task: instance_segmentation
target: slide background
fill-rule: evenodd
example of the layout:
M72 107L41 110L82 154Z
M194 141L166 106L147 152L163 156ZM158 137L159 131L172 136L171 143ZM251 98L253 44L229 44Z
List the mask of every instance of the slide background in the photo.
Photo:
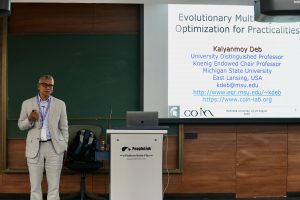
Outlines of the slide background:
M300 45L299 40L299 34L293 34L248 33L247 26L260 27L270 26L275 27L281 26L299 28L299 24L287 24L279 23L270 25L265 23L251 22L239 22L234 20L236 14L244 16L254 15L253 6L199 5L172 5L169 11L169 64L169 91L169 105L180 105L181 117L188 117L182 114L185 109L199 109L200 107L211 110L215 117L300 117L298 106L299 98L297 91L298 84L295 84L299 70L297 66L297 53ZM282 66L276 67L261 67L257 66L249 67L235 66L237 67L216 66L211 68L228 69L228 68L245 70L246 69L268 69L272 70L272 74L260 74L263 80L255 81L245 81L241 80L237 81L219 81L213 80L213 73L202 73L202 67L198 66L193 66L192 61L194 60L214 62L210 59L190 59L191 54L214 54L219 55L224 53L213 52L213 46L234 47L244 47L249 49L250 46L262 48L262 53L255 52L241 53L229 52L224 54L244 55L243 54L256 55L260 54L283 55L283 59L275 62L280 62ZM256 90L263 91L281 91L281 96L273 96L268 94L260 95L251 95L246 97L272 98L272 102L256 102L252 100L244 102L240 101L241 95L213 95L212 97L217 97L218 102L206 102L202 100L202 96L193 96L192 89L223 91L250 91ZM185 15L204 14L211 16L217 15L224 16L232 16L231 22L183 22L178 20L179 12ZM175 31L176 25L185 26L214 26L229 27L230 33L197 33L187 32L183 34ZM230 88L221 88L216 86L217 81L219 83L258 83L258 88L244 88L240 87ZM233 33L233 26L245 27L244 33ZM238 97L233 99L239 101L228 102L223 99L229 97ZM249 74L242 73L240 75L246 75L249 79L254 73ZM238 112L225 112L229 109L236 109ZM213 117L211 116L199 115L195 117ZM237 75L231 73L221 74L222 75ZM257 109L267 111L265 112L256 112ZM210 97L212 96L207 94L203 97ZM268 61L272 62L272 60L258 60L261 61ZM230 62L235 61L231 58ZM219 58L218 61L224 61ZM251 112L244 112L248 110Z

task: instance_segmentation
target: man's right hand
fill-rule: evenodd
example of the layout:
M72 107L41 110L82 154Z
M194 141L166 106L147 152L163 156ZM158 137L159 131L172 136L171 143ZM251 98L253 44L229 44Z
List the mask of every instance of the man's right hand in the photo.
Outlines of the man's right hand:
M32 111L28 117L28 119L30 122L34 122L37 121L39 116L38 117L38 113L37 110L32 110Z

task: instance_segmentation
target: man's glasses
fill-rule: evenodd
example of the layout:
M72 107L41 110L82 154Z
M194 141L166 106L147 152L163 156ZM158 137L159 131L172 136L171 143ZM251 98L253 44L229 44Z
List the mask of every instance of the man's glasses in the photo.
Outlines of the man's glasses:
M44 88L48 88L52 89L54 86L55 85L44 83L40 83Z

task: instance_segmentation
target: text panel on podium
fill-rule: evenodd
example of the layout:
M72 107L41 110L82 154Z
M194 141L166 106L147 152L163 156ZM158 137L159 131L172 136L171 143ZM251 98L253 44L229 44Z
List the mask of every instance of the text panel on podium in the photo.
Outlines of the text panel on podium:
M110 200L130 200L134 199L145 200L162 200L162 156L163 134L151 133L143 133L143 130L138 134L123 133L118 134L118 133L111 134L111 155Z

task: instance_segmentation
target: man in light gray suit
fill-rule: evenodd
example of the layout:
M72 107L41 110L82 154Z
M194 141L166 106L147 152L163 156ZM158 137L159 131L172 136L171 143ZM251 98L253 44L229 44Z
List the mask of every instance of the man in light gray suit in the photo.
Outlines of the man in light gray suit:
M28 130L26 141L26 155L30 179L31 189L30 200L42 200L42 193L41 184L43 177L43 173L45 168L47 178L48 188L47 200L59 200L59 190L60 176L62 168L64 152L67 150L68 138L68 123L65 103L63 101L51 96L54 85L54 78L50 75L45 75L40 77L38 83L37 82L38 95L23 102L18 123L20 130Z

